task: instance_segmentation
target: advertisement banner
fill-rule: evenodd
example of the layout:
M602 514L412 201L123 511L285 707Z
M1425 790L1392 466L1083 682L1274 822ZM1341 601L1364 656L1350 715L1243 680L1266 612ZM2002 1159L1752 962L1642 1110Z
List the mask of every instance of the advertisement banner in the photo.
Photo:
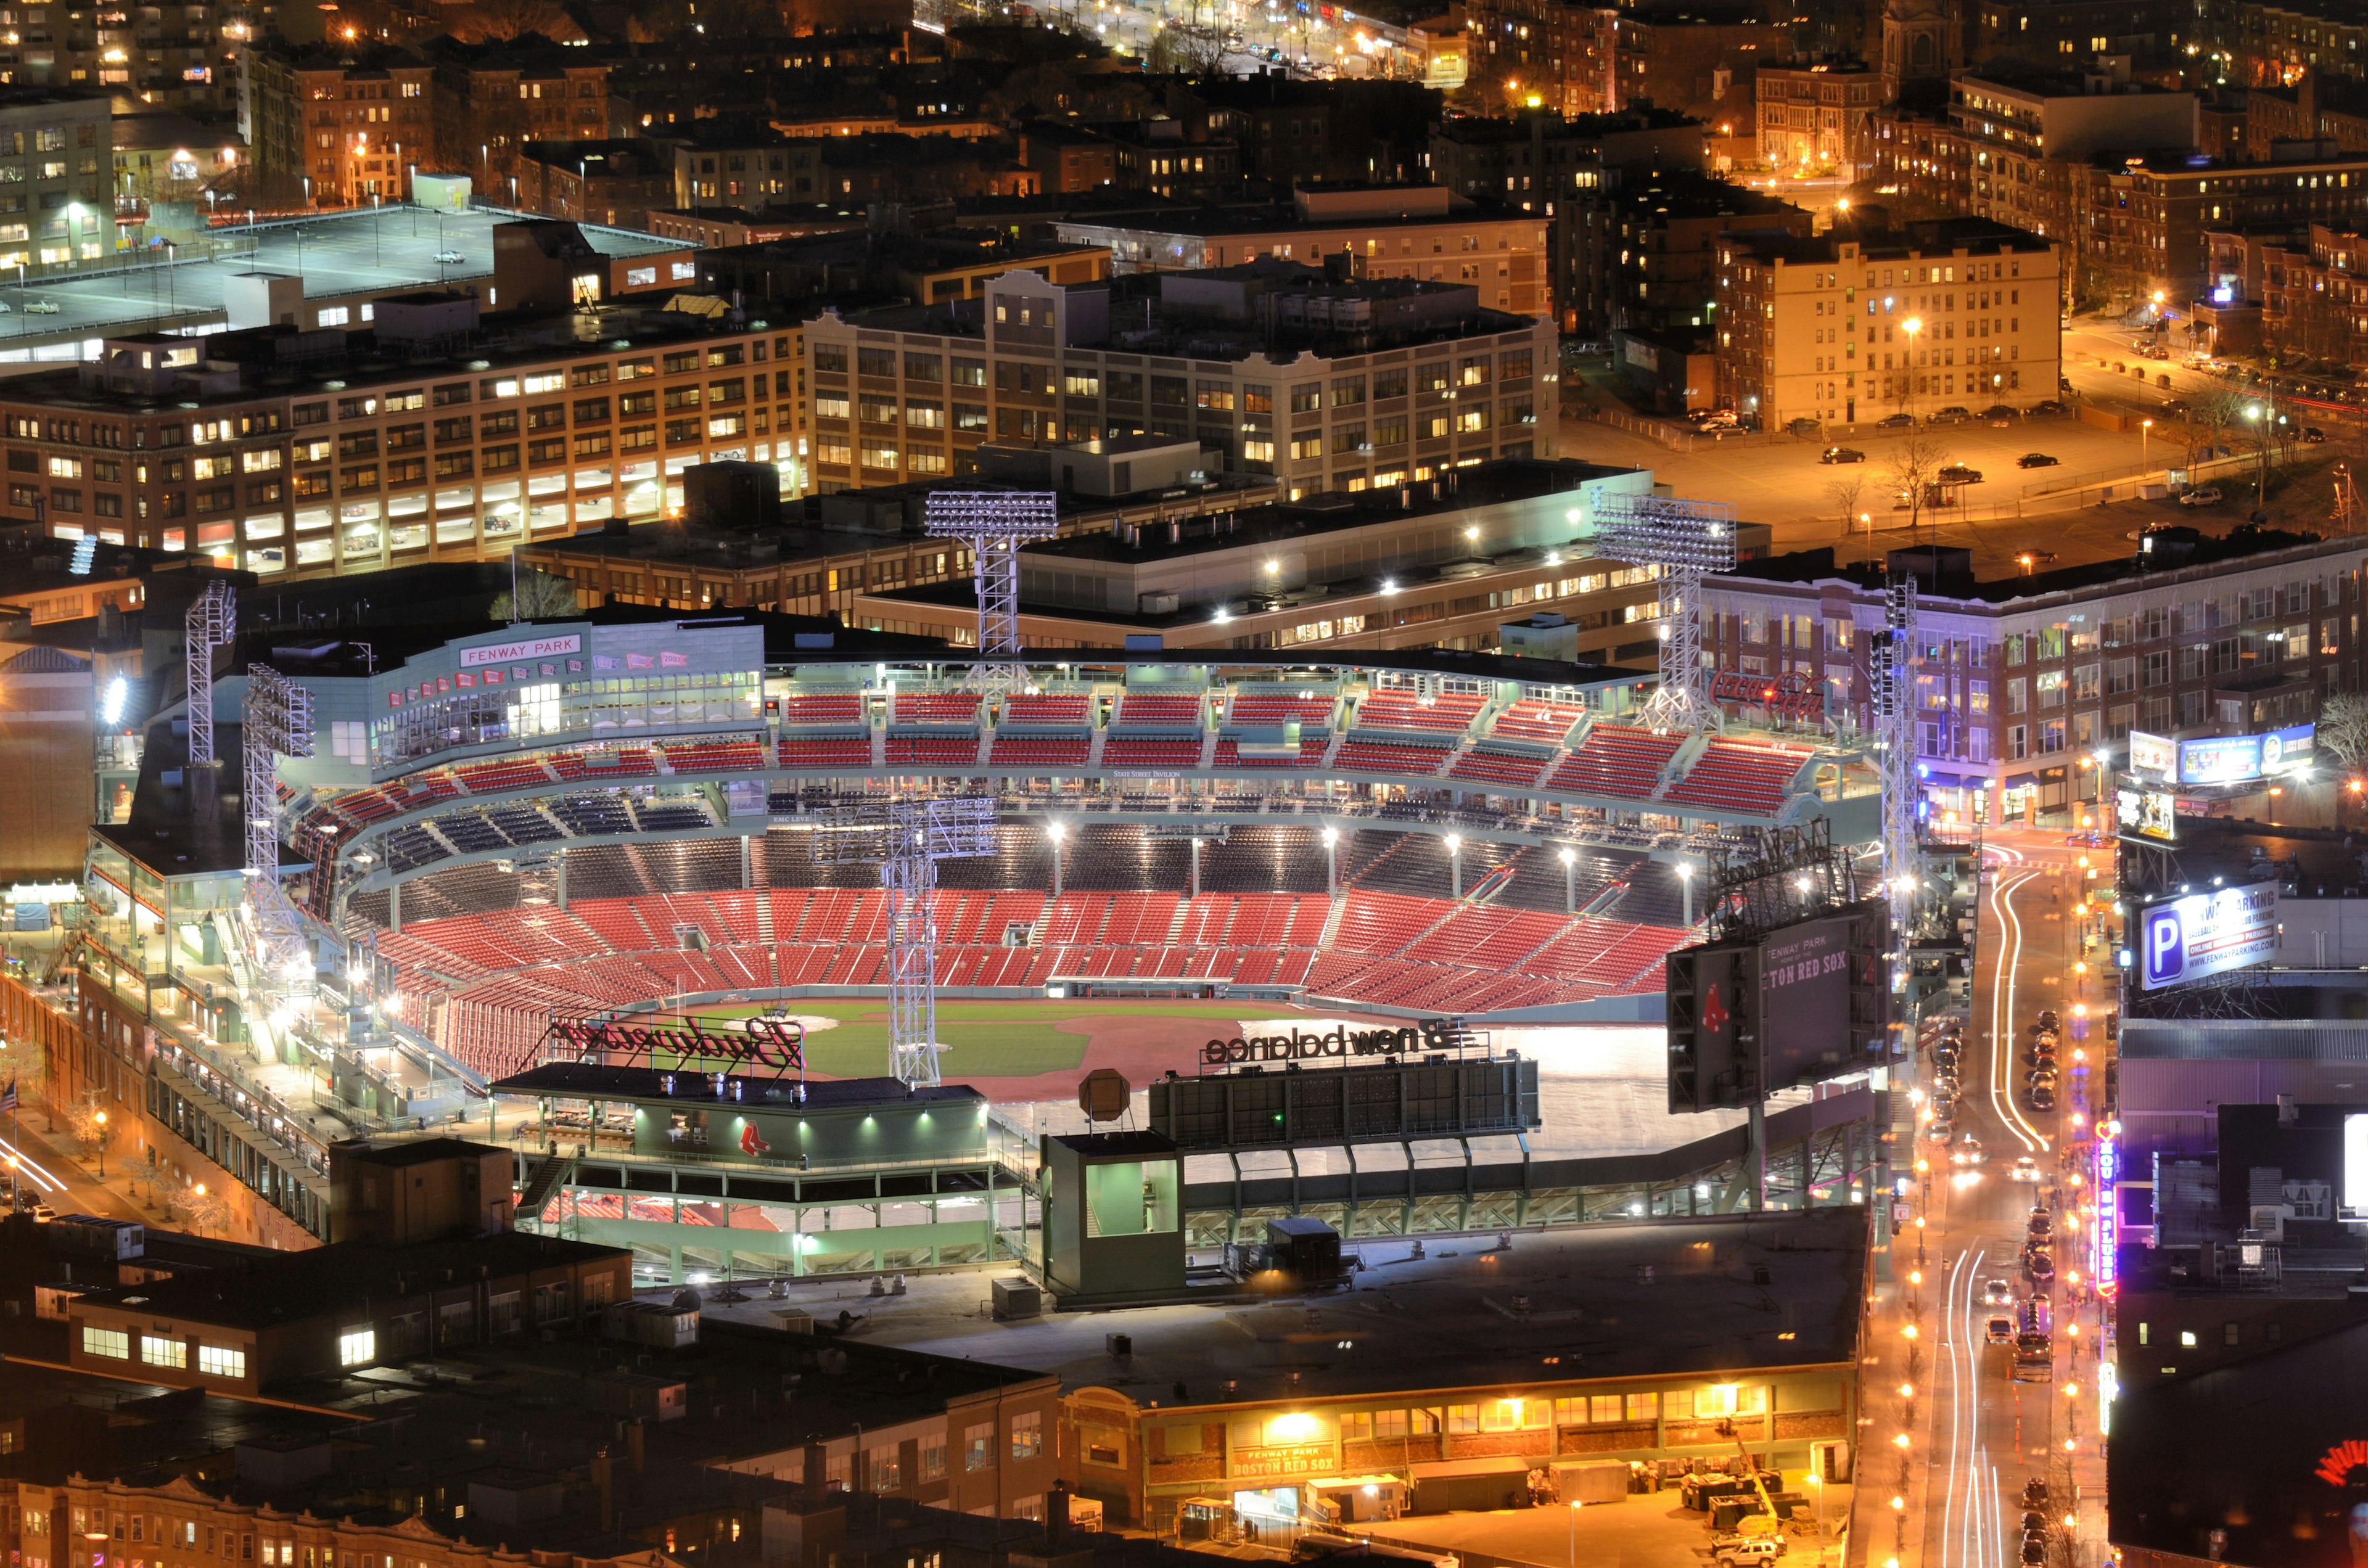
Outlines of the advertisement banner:
M2179 742L2176 782L2191 785L2233 785L2280 777L2307 767L2314 758L2315 725L2302 724L2255 735L2206 737Z
M556 654L575 653L581 651L582 639L579 633L565 633L459 649L459 663L461 668L472 668Z
M2140 918L2140 974L2142 989L2150 991L2196 981L2266 961L2276 945L2277 883L2267 882L2185 897L2145 908Z
M2176 841L2176 800L2171 794L2120 787L2117 790L2117 829L2122 835L2168 844Z
M2129 771L2156 780L2172 781L2176 774L2178 753L2176 744L2167 737L2133 731L2129 736Z

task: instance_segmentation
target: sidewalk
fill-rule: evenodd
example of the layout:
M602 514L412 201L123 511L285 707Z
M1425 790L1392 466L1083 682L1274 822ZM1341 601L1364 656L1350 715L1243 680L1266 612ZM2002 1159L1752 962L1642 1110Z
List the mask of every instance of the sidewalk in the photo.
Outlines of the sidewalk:
M63 1132L48 1132L49 1119L39 1106L28 1106L15 1114L13 1135L0 1119L0 1136L17 1151L22 1165L18 1175L20 1189L36 1194L59 1214L78 1213L165 1226L168 1221L162 1204L149 1204L147 1184L136 1184L140 1197L133 1197L134 1183L128 1173L129 1140L118 1140L124 1149L122 1160L111 1150L104 1180L96 1174L96 1162L86 1163L74 1155L73 1141Z

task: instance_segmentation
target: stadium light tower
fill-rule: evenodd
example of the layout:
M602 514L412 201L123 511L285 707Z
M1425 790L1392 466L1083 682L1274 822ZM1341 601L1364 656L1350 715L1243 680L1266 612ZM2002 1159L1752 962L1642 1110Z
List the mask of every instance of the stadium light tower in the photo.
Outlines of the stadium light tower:
M891 1074L910 1089L938 1085L941 1082L936 1030L937 940L933 903L939 860L990 855L995 851L995 802L982 796L860 804L837 809L825 815L818 830L816 859L842 862L877 859L887 903L887 960L889 967Z
M276 765L279 755L306 759L314 755L312 693L267 665L251 665L242 717L243 785L247 915L254 932L254 954L263 973L250 981L248 990L284 996L309 990L313 978L313 960L301 916L288 899L279 878L281 861ZM285 1025L284 1017L269 1012L274 1028Z
M1890 579L1885 585L1884 632L1869 647L1869 676L1882 784L1883 874L1892 911L1895 950L1907 941L1913 891L1919 871L1918 846L1915 668L1918 659L1917 583L1912 575Z
M941 490L931 493L925 503L925 532L931 537L959 540L971 550L979 617L978 654L973 669L973 685L1003 691L1025 688L1027 682L1018 630L1018 552L1027 541L1053 538L1057 531L1056 493Z
M216 761L211 689L213 681L213 650L230 643L234 631L234 603L231 585L217 578L190 605L185 619L185 650L188 720L188 763L193 767L207 767Z
M1640 722L1656 733L1717 729L1722 716L1707 694L1701 653L1701 597L1702 578L1735 565L1735 507L1729 504L1632 494L1600 500L1595 506L1597 553L1616 560L1660 568L1662 623L1659 686L1640 714Z

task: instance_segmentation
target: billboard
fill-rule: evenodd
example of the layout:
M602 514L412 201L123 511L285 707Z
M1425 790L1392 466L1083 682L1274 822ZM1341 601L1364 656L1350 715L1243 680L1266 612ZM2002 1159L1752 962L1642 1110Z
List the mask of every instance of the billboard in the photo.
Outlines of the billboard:
M2252 735L2206 737L2178 742L2176 782L2190 785L2234 785L2277 778L2309 767L2315 753L2315 725L2304 724Z
M2178 756L2176 744L2167 737L2132 731L2128 738L2130 749L2128 768L2131 773L2167 782L2175 781Z
M1771 931L1755 940L1706 945L1671 954L1668 966L1669 1085L1672 1112L1746 1106L1778 1091L1866 1070L1886 1062L1889 996L1883 957L1888 947L1888 908L1880 900L1869 900Z
M2176 841L2175 797L2166 792L2123 788L2117 790L2117 831L2123 836L2167 844Z
M2342 1119L2342 1164L2340 1216L2345 1219L2368 1216L2368 1114L2347 1113Z
M1534 1058L1497 1055L1405 1060L1392 1054L1381 1060L1304 1068L1295 1061L1274 1072L1257 1064L1195 1077L1173 1076L1153 1082L1148 1088L1147 1124L1188 1152L1346 1144L1525 1133L1542 1126L1538 1062ZM1302 1043L1321 1046L1344 1034L1338 1028L1328 1033L1214 1042L1218 1046Z
M2145 908L2140 915L2139 971L2142 990L2151 991L2190 983L2262 962L2271 957L2276 945L2277 883L2263 882L2187 896Z

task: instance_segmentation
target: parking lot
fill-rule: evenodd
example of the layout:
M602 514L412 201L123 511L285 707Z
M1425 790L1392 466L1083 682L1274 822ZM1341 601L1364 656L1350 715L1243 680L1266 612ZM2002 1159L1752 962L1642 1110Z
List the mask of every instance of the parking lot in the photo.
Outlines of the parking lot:
M1710 1568L1712 1538L1703 1515L1684 1509L1675 1490L1629 1495L1615 1503L1413 1517L1374 1527L1374 1533L1395 1540L1549 1568L1587 1563L1591 1568ZM1787 1568L1815 1568L1821 1559L1819 1536L1806 1528L1787 1534L1785 1553L1777 1561ZM1840 1549L1830 1534L1849 1514L1852 1488L1839 1483L1827 1489L1825 1561L1837 1560Z

